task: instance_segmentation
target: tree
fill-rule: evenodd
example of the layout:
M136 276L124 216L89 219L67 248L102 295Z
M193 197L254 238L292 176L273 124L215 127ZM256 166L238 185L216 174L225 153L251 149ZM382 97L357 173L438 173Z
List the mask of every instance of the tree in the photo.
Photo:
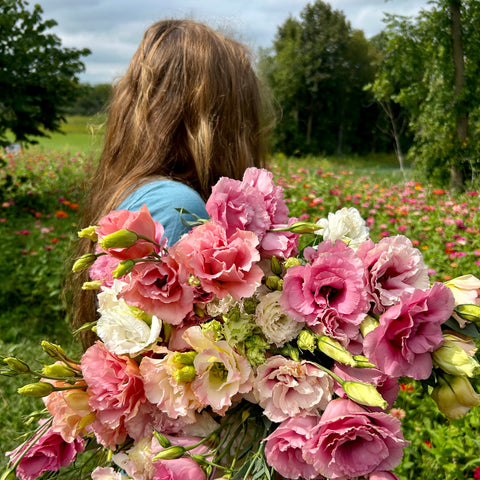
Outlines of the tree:
M35 143L34 136L47 136L47 133L59 130L67 108L77 97L79 82L77 75L84 70L84 65L79 59L91 52L87 49L79 49L62 48L60 39L55 35L46 31L57 24L54 20L42 20L43 9L36 4L31 11L27 9L28 3L24 0L2 0L0 18L0 146L10 143L7 133L12 132L17 142Z
M94 85L86 84L82 84L80 88L80 92L77 99L68 109L68 113L74 115L85 115L90 116L99 113L104 112L111 96L112 90L112 84L100 84Z
M319 0L303 9L298 20L290 17L278 28L272 51L263 56L262 67L272 92L282 111L275 134L275 147L289 154L297 151L303 153L337 153L368 148L373 132L374 117L378 114L378 108L371 106L370 93L364 91L363 86L373 79L372 57L373 50L361 31L352 29L343 12L334 9L327 3Z

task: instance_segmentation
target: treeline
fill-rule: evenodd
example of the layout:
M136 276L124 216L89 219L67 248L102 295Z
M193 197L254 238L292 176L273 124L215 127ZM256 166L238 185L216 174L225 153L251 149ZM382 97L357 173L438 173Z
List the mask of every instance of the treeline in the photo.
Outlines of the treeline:
M89 116L105 112L107 108L111 96L112 88L112 84L99 84L95 85L85 84L80 84L79 89L78 96L73 104L67 108L67 113L70 115L84 115Z

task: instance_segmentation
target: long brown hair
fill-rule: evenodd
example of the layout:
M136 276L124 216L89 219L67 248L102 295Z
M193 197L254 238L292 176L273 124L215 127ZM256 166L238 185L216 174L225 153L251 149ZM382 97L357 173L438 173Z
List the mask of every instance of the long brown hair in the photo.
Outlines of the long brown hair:
M203 198L207 199L211 188L221 176L240 179L247 167L263 165L266 152L266 142L268 99L253 69L249 51L244 45L223 35L203 24L188 20L167 20L156 22L147 29L126 73L114 88L107 121L104 148L94 177L84 213L83 226L91 225L115 207L136 187L154 177L167 177L183 182L198 191ZM95 294L79 288L86 278L79 275L73 283L73 325L77 327L95 319ZM76 252L77 256L87 252L91 247L81 242Z

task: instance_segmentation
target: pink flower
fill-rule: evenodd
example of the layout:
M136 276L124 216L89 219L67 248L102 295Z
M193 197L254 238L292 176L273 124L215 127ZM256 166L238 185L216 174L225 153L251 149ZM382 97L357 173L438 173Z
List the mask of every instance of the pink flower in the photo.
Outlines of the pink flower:
M11 457L12 464L28 449L28 450L18 464L16 471L16 475L23 480L33 480L39 477L43 472L50 471L58 471L62 467L70 465L75 460L77 453L84 451L84 441L79 437L75 438L72 442L66 443L60 434L55 432L54 433L51 428L39 436L37 435L11 452L7 452L6 455Z
M317 252L306 249L305 254L310 263L303 266L298 266L289 268L284 278L283 289L280 305L292 318L298 321L304 321L318 333L336 338L345 345L359 336L359 325L364 318L369 308L365 289L363 264L352 249L346 246L344 242L337 240L334 245L329 239L319 245Z
M138 212L133 212L126 210L120 210L112 211L100 220L99 225L96 229L99 241L105 236L120 230L130 230L142 235L153 240L156 236L156 228L161 229L163 235L163 226L153 220L145 204ZM136 258L141 258L153 252L153 244L143 239L138 239L134 245L128 248L111 248L105 249L109 254L119 259Z
M119 472L117 472L111 467L96 467L91 474L92 480L120 480L128 478L124 476Z
M173 248L173 254L175 258L188 272L199 279L204 290L213 293L219 298L223 298L228 294L238 300L252 295L261 282L264 273L256 263L261 259L257 248L258 238L251 232L237 230L232 236L227 237L225 230L218 222L208 222L193 229L179 240Z
M376 245L370 240L363 243L356 252L365 264L367 288L371 302L373 302L373 313L382 314L388 307L395 304L402 293L406 291L413 292L414 289L426 290L429 286L428 268L424 263L422 255L419 250L413 247L411 241L405 236L400 235L381 239Z
M371 412L350 400L346 399L336 399L329 403L315 429L305 444L303 450L303 458L309 463L322 475L333 480L344 480L365 476L377 471L389 471L398 465L403 455L402 449L409 443L404 440L401 430L401 421L383 412Z
M197 353L194 364L197 376L192 383L192 389L198 401L204 405L210 405L213 411L223 415L232 404L232 398L238 393L242 394L250 392L252 388L252 369L247 359L235 352L226 341L214 341L207 332L202 332L201 327L193 326L186 330L184 334L184 339Z
M374 363L380 370L393 377L408 376L416 380L429 378L432 368L431 352L439 348L443 342L441 326L452 314L454 303L453 295L447 287L440 283L435 283L432 288L426 291L416 290L412 293L407 292L400 297L399 303L389 308L379 319L379 326L366 335L364 339L364 351L370 362Z
M140 370L143 380L146 398L159 409L173 419L181 418L187 423L191 423L195 421L195 410L203 407L196 399L191 387L190 383L175 381L174 374L176 367L173 357L176 352L169 352L161 359L153 359L145 356L140 363Z
M371 480L400 480L393 472L387 471L376 471L369 475L368 479Z
M180 272L178 264L172 256L163 256L161 262L154 262L138 263L133 269L130 275L125 278L126 286L122 288L119 296L129 304L140 308L149 314L154 315L165 322L174 325L179 325L193 308L194 292L193 287L187 283L188 277Z
M288 231L267 231L260 245L260 250L262 258L271 258L275 256L279 258L288 258L298 253L298 248L299 235ZM298 220L292 216L288 221L287 226L289 226ZM285 224L273 224L270 229L280 228L285 226Z
M311 464L307 463L303 458L302 453L302 448L311 435L319 420L318 416L311 415L307 416L290 418L280 424L276 430L266 438L265 454L267 463L275 469L282 476L289 479L296 479L300 477L304 479L308 479L319 478L318 473Z
M90 409L96 412L96 417L92 427L100 444L113 448L124 441L129 429L129 422L137 422L136 416L139 412L140 407L146 400L142 380L137 363L128 357L114 354L108 351L100 341L86 350L81 360L81 368L84 379L88 386L89 402Z
M103 255L98 257L91 267L88 269L90 280L100 280L102 283L102 285L110 288L113 284L114 279L113 278L112 273L117 267L121 259L108 255Z
M264 410L265 415L274 422L281 422L288 418L311 413L325 408L332 397L333 381L330 376L311 363L305 361L296 362L279 355L268 358L265 363L258 367L254 381L254 394L257 401Z

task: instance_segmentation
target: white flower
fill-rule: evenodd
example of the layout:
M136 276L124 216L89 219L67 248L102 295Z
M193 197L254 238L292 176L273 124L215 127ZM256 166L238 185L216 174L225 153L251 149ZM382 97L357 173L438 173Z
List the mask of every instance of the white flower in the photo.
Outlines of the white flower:
M236 306L238 302L230 295L226 295L225 297L221 299L215 298L210 302L206 304L206 308L208 315L212 317L216 317L227 313L231 310Z
M304 323L293 320L280 308L279 300L282 294L281 290L268 293L262 297L256 309L255 316L255 322L260 327L268 342L273 343L278 347L282 346L287 342L295 338L303 327Z
M345 241L351 248L356 249L360 243L366 241L369 237L369 230L364 219L361 216L359 212L356 208L351 207L349 208L343 208L334 213L328 213L328 219L322 218L316 222L321 227L315 233L318 235L323 235L324 240L328 239L334 242L338 239Z
M156 342L160 334L161 328L161 321L155 316L150 316L138 308L129 306L123 299L117 297L124 283L115 279L112 288L104 288L102 292L98 295L100 317L97 323L97 334L104 343L107 349L116 354L126 354L134 356L147 349Z

